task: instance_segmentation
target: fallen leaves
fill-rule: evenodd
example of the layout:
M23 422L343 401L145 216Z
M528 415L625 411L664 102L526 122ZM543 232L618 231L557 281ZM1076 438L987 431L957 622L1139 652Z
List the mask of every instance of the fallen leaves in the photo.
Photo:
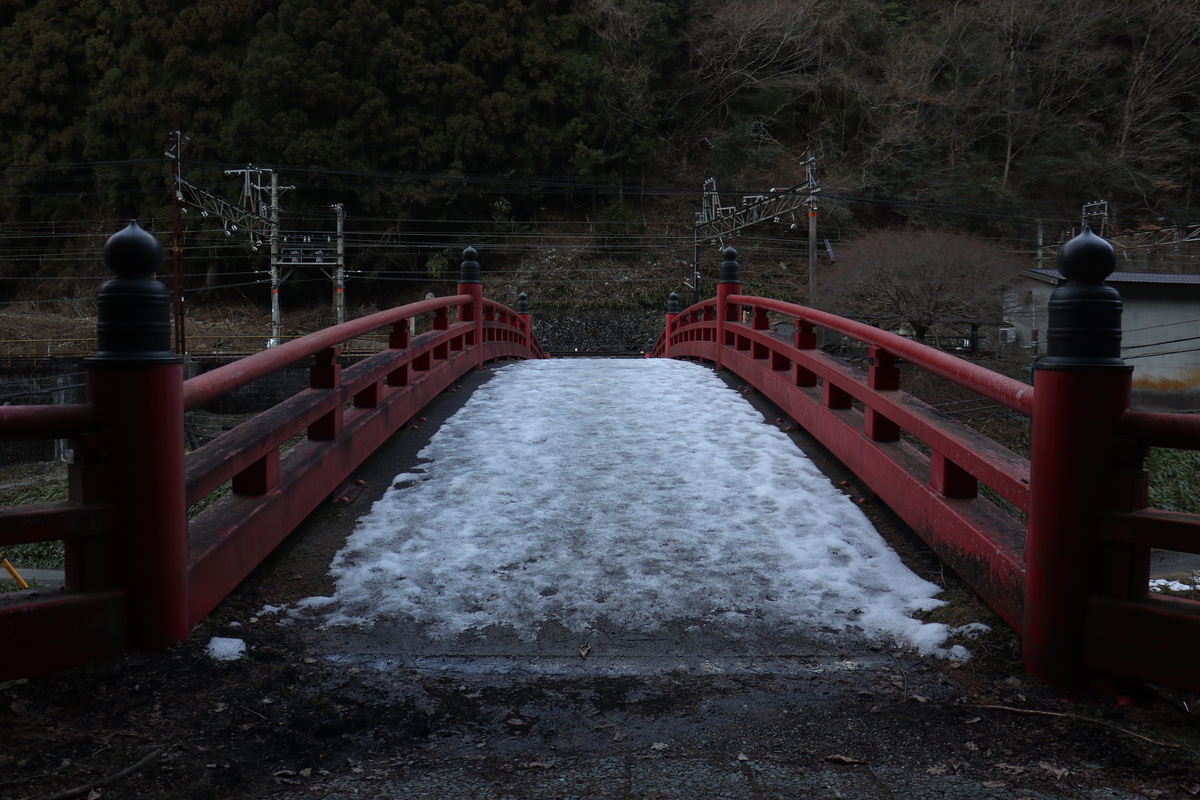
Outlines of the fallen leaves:
M301 785L301 781L296 778L309 778L312 774L312 768L304 768L298 772L288 769L281 769L272 773L272 778L278 783L289 785Z
M970 765L966 762L951 758L947 762L943 762L930 767L926 771L927 774L940 776L953 773L956 774Z
M845 764L850 765L863 765L868 762L840 754L832 754L824 757L824 760L828 762Z
M585 642L579 646L579 653L582 659L586 660L592 649L590 642Z

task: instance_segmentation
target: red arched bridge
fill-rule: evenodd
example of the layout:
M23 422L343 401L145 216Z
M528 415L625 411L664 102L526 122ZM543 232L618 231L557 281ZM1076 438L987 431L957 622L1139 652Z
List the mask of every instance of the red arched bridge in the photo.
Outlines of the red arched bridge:
M1061 249L1058 268L1068 280L1051 298L1048 355L1038 363L1033 387L894 334L793 303L742 295L736 253L726 249L716 298L681 310L674 297L652 357L699 358L730 370L777 404L853 471L987 601L1020 636L1026 670L1054 686L1105 688L1127 679L1200 691L1200 602L1149 592L1151 548L1200 553L1200 516L1150 509L1144 460L1150 447L1200 449L1200 417L1130 410L1131 369L1120 360L1120 296L1103 282L1115 266L1111 246L1088 231ZM546 356L532 334L527 309L512 310L484 298L474 249L465 251L457 294L393 309L330 328L184 380L182 360L171 351L170 301L166 287L151 278L162 257L159 243L134 224L109 240L104 257L116 274L99 292L98 352L86 361L87 401L79 405L0 407L0 438L69 438L76 444L68 501L0 509L0 546L61 539L66 543L65 588L53 593L11 593L0 598L0 641L22 657L0 661L0 680L47 673L130 650L154 650L180 641L321 502L338 489L371 453L460 376L493 360ZM1031 449L1026 459L900 389L901 363L932 373L1031 419ZM310 359L310 387L189 454L182 447L184 414L303 359ZM866 372L817 348L821 330L865 344L870 358ZM339 356L345 343L376 331L388 331L387 347L347 367ZM233 489L190 518L189 509L229 482ZM769 315L795 322L794 337L772 332ZM432 316L431 331L410 336L409 320ZM281 459L281 445L300 433L306 437Z

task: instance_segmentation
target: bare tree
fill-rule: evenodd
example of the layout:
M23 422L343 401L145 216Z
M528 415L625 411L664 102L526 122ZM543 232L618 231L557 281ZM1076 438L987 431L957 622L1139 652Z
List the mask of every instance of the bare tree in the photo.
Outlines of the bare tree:
M729 124L735 106L765 102L757 112L768 119L795 99L798 82L801 77L816 70L819 64L819 38L813 32L814 22L821 14L816 10L819 0L726 0L713 4L707 12L695 16L685 33L690 65L685 84L690 90L686 101L699 117L707 117L718 130Z
M1149 196L1177 181L1182 182L1196 151L1183 134L1185 108L1194 108L1200 97L1196 88L1200 83L1200 7L1176 0L1146 0L1127 10L1120 19L1118 30L1130 44L1122 65L1125 91L1110 112L1108 150L1110 169L1124 174L1128 182L1141 191L1147 203L1152 202Z
M664 44L669 37L668 24L673 12L669 4L652 0L634 0L630 2L615 0L585 0L580 5L580 15L588 27L604 44L603 68L609 81L606 91L599 93L609 110L623 122L647 129L654 123L656 99L653 85L662 66Z
M875 128L863 157L863 186L907 181L931 187L958 183L963 165L973 167L977 178L990 173L998 188L1007 189L1018 160L1031 154L1060 156L1066 147L1075 157L1099 138L1101 126L1088 99L1099 77L1113 70L1120 53L1103 43L1102 31L1115 6L1111 0L1059 0L1051 10L1044 0L997 0L991 3L947 5L934 25L904 28L891 34L881 90L871 108Z
M924 341L967 319L1000 319L1002 288L1023 266L984 240L962 235L928 231L904 232L878 231L863 235L844 251L823 292L836 312L865 319L884 328L909 331L917 341Z

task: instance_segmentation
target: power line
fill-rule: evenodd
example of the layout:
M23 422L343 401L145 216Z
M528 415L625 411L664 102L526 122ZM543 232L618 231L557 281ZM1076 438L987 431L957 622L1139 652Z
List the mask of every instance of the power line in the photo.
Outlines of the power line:
M1142 358L1149 358L1168 355L1182 354L1196 352L1200 352L1200 348L1184 348L1186 349L1170 350L1157 352L1126 355L1122 354L1123 360L1132 360Z
M420 184L420 190L456 194L472 188L476 193L501 193L502 189L519 189L530 194L559 193L580 191L637 196L695 196L695 187L639 183L566 175L531 175L461 174L430 171L404 171L286 166L278 166L277 170L298 176L319 176L325 180L301 184L298 188L321 190L337 189L345 191L354 187L343 182L330 182L329 178L353 179L366 182L358 188L376 191L402 193L415 187L406 184ZM1075 215L1009 207L985 208L959 202L937 203L894 197L869 197L825 191L824 197L843 202L985 218L1030 221L1039 219L1069 226L1078 222ZM69 170L121 167L163 166L162 159L129 159L103 162L79 162L39 165L4 164L2 169L42 175ZM245 165L187 159L185 163L191 167L219 169L237 168ZM93 176L54 175L41 180L48 182L88 179ZM727 191L744 194L756 191L736 188ZM118 189L118 193L138 191Z

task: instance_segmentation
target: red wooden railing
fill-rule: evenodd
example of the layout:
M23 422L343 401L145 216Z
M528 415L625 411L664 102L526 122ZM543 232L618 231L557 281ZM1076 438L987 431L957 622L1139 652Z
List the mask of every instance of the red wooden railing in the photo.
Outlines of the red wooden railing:
M1037 370L1036 389L898 336L796 304L741 295L734 252L727 251L716 298L680 312L671 310L654 356L703 358L733 371L768 396L857 473L879 498L893 508L1021 634L1026 669L1048 682L1070 687L1131 678L1194 691L1200 689L1200 603L1148 593L1150 547L1200 553L1200 517L1148 509L1144 460L1148 447L1200 448L1200 424L1193 416L1130 411L1129 371L1119 359L1119 300L1105 294L1111 259L1087 241L1060 249L1060 270L1070 281L1051 300L1050 353ZM87 363L88 402L70 406L0 408L0 438L73 438L77 456L70 475L70 502L0 509L0 545L62 539L67 549L65 592L15 593L0 599L0 639L22 656L0 660L0 679L35 675L131 649L153 649L179 641L379 444L461 374L494 358L544 356L530 334L529 316L483 300L473 251L467 250L457 295L404 306L305 337L185 382L172 352L166 288L149 278L160 258L114 236L105 256L120 276L102 289L98 352ZM309 388L185 457L182 444L183 414L300 359L313 358ZM1032 419L1031 455L1023 458L900 389L901 362L934 373ZM818 327L866 344L870 361L865 372L816 348ZM390 327L389 348L350 366L341 366L338 349L349 340ZM228 482L232 490L188 522L186 509ZM796 334L786 339L769 330L770 314L795 321ZM432 331L410 340L407 320L432 314ZM1002 510L978 491L982 483L1018 510L1024 521ZM303 432L305 440L281 457L282 443Z
M76 449L67 502L0 508L0 550L9 545L62 539L66 545L65 590L0 594L0 636L7 656L0 660L0 680L43 674L132 649L157 649L181 640L318 505L340 488L358 465L430 401L470 370L496 359L545 357L531 333L529 316L483 298L474 250L464 251L463 273L457 295L404 305L312 334L183 381L181 361L169 351L170 324L164 287L150 277L162 255L158 243L132 225L106 245L106 259L119 275L101 291L98 353L87 362L87 402L76 406L0 407L0 439L70 438ZM183 415L296 362L311 358L310 387L192 452L184 454ZM347 367L339 359L342 344L378 330L390 330L388 347ZM188 521L188 508L228 484L230 490ZM409 319L432 315L432 331L410 338ZM300 433L306 437L281 456L281 446Z
M703 359L730 370L770 399L841 460L978 592L1021 637L1026 670L1049 683L1069 687L1112 688L1114 679L1133 679L1194 691L1200 690L1200 602L1149 593L1149 552L1152 547L1200 554L1200 516L1148 510L1144 457L1149 446L1200 449L1200 416L1129 411L1130 371L1112 354L1089 351L1114 333L1102 325L1090 331L1078 315L1093 313L1093 300L1111 318L1113 300L1099 287L1112 268L1072 265L1071 259L1109 258L1082 237L1080 245L1062 250L1059 269L1072 280L1057 309L1052 299L1051 336L1076 337L1080 345L1051 346L1050 356L1038 371L1035 388L905 338L817 310L776 300L741 295L734 250L727 248L717 297L681 311L669 307L665 328L650 356ZM900 389L901 362L939 376L1032 419L1031 456L1024 458ZM866 344L869 364L865 372L817 348L817 328ZM795 323L795 335L789 339L770 330L770 316ZM1009 514L979 492L982 483L1020 513ZM1119 296L1116 301L1116 344L1119 352Z

